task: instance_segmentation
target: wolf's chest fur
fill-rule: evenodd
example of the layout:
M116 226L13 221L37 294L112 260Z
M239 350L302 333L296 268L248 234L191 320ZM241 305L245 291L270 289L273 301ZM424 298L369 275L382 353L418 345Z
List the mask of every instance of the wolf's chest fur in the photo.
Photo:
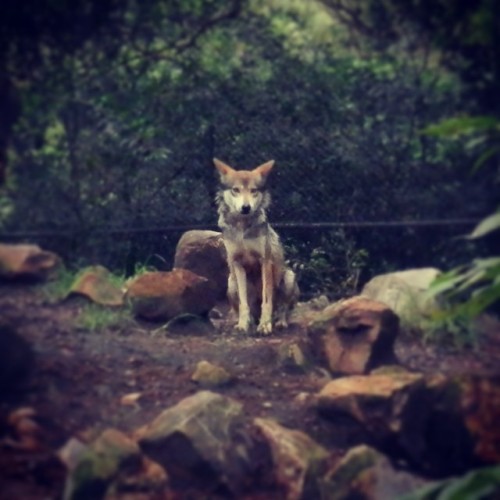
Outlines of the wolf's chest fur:
M223 238L227 253L235 260L239 262L248 270L257 271L266 255L266 247L267 237L270 229L267 222L262 222L243 220L235 220L233 221L225 221L227 224L222 223Z

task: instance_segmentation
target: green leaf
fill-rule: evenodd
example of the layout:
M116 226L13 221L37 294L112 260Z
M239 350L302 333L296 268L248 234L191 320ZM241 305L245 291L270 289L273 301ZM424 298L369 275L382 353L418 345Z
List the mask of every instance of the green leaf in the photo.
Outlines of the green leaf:
M499 491L500 487L500 466L493 466L471 471L458 479L449 479L422 487L410 493L399 497L399 500L457 500L490 498L491 495Z
M487 160L499 152L500 152L500 146L494 146L489 149L482 154L481 155L475 162L472 168L471 173L475 173Z
M423 131L424 134L441 137L457 138L461 136L474 133L491 131L499 128L499 122L497 118L490 116L476 116L474 117L462 117L446 119L436 124L426 127Z
M471 317L476 317L489 306L496 302L496 301L500 299L500 283L495 285L489 285L477 290L475 290L468 302L466 304L467 314Z
M440 500L452 500L475 499L488 498L487 496L499 491L500 485L500 468L496 466L470 472L461 478L451 482L442 491L438 498Z
M447 272L440 275L436 278L433 281L430 285L428 290L427 295L431 297L435 297L443 293L454 289L457 284L463 280L463 276L464 268L460 267Z
M472 232L472 233L467 236L468 239L475 239L483 236L487 234L500 228L500 211L487 217L480 222Z

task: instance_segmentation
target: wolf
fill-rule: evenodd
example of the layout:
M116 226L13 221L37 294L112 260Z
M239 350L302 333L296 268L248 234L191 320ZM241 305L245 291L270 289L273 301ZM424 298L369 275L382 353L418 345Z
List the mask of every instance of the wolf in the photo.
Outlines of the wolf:
M274 316L276 316L276 327L283 328L287 326L289 313L297 301L299 293L295 273L285 265L283 247L277 234L269 224L266 211L270 204L271 198L269 193L265 188L267 179L274 165L274 161L269 161L251 170L236 170L214 157L213 162L220 176L220 187L216 196L216 202L218 213L218 224L222 232L229 270L228 287L228 298L231 306L238 314L237 330L247 334L253 326L253 320L260 316L257 332L264 335L272 333Z

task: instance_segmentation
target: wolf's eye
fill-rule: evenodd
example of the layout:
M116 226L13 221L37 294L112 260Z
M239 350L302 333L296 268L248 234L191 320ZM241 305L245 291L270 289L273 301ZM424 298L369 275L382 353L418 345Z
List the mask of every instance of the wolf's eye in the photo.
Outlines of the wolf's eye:
M253 188L250 190L251 194L255 194L253 195L257 194L258 190L259 189Z
M240 188L236 187L233 187L232 189L232 193L235 194L239 194L240 192Z

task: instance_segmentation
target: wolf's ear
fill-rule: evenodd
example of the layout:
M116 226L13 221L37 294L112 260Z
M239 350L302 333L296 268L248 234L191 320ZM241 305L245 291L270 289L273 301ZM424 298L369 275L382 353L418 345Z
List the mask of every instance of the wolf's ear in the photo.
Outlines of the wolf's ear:
M221 161L216 158L213 158L213 161L216 168L222 177L225 177L235 171L234 170L228 165Z
M254 169L254 172L261 175L263 178L265 180L270 172L274 165L274 160L271 160L259 166Z

